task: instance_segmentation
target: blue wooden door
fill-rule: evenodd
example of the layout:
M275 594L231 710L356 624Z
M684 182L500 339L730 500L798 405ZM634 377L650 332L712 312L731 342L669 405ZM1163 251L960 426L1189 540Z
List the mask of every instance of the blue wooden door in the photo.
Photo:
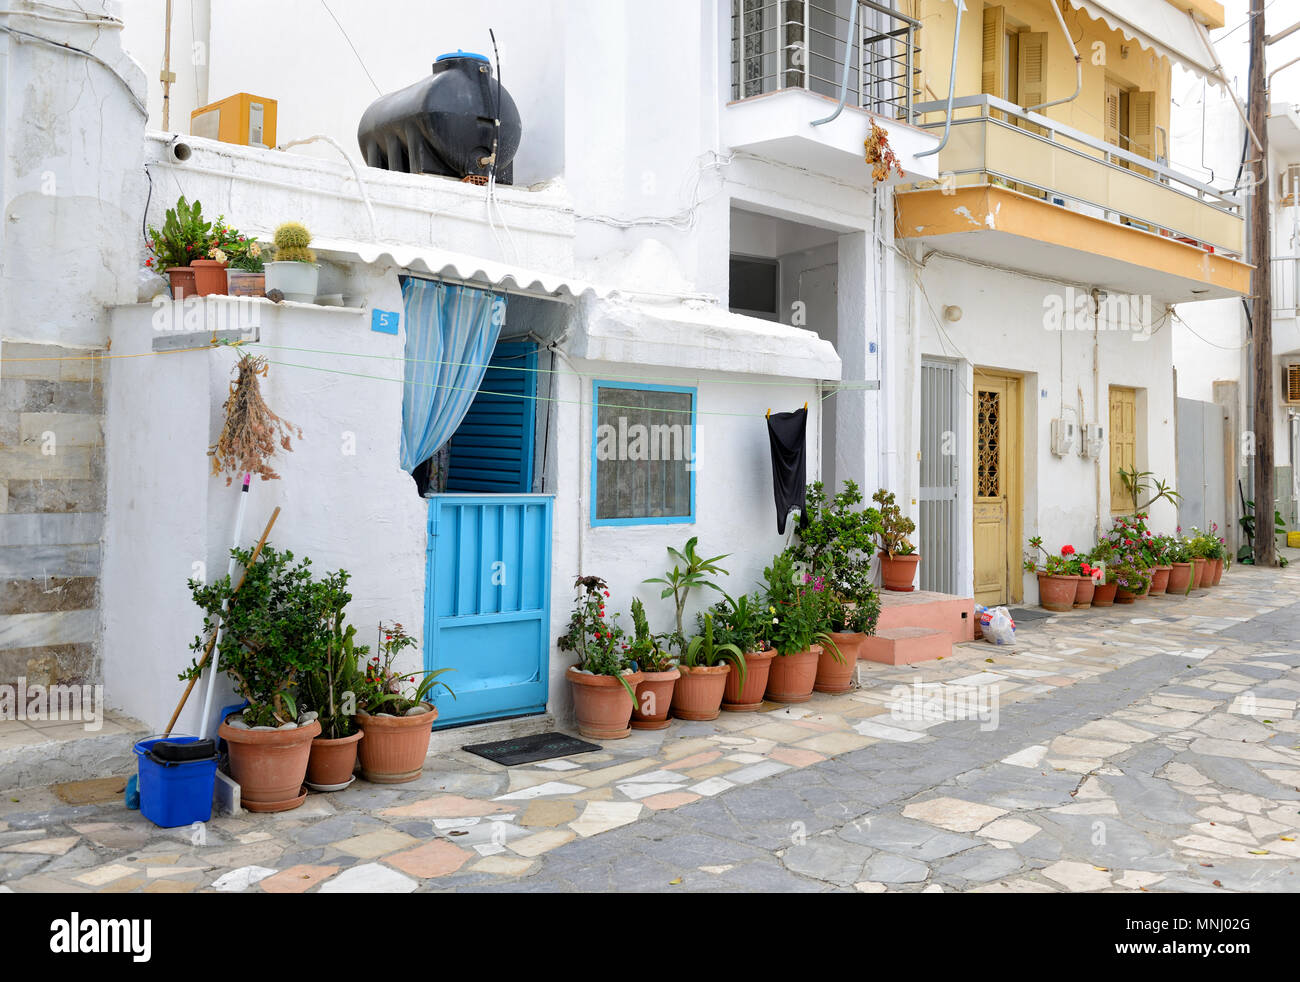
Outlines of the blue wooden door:
M455 700L440 689L436 701L440 727L544 712L547 700L547 679L550 642L550 590L552 495L442 494L429 498L428 572L424 660L426 669L451 668L456 670L441 677L456 693Z

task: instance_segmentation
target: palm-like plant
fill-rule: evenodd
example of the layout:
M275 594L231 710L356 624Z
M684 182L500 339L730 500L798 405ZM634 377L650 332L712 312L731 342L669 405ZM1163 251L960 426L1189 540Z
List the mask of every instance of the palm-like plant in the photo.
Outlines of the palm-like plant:
M685 644L683 621L684 611L691 590L697 587L705 587L723 592L721 588L708 577L719 574L730 575L716 564L730 554L707 557L700 556L696 549L699 537L691 537L680 551L670 546L666 548L677 564L662 577L646 579L645 583L664 584L660 599L674 598L676 612L676 634L674 639L680 650Z
M738 672L739 682L743 688L746 674L746 665L743 654L735 644L727 643L715 643L713 628L713 619L711 614L704 614L703 619L703 632L690 640L681 656L681 664L691 668L717 666L729 661L734 671Z

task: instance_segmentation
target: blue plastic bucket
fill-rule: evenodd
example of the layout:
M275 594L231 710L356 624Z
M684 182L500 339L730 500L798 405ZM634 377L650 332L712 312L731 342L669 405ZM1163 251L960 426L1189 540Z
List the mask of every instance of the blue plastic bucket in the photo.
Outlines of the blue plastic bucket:
M171 828L209 821L211 816L217 758L180 762L161 762L150 756L149 752L154 744L167 740L177 743L197 742L197 737L173 735L169 737L151 737L133 745L138 758L138 782L141 813L158 827Z

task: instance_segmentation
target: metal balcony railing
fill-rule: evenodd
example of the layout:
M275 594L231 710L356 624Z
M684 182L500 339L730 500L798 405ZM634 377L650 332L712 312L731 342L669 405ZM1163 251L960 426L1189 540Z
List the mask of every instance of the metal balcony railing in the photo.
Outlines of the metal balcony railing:
M1238 257L1244 250L1244 216L1242 199L1157 162L991 95L976 95L953 99L950 138L939 159L940 179L945 188L998 183L1068 208ZM917 103L916 113L932 115L920 126L942 130L946 101Z
M885 4L864 0L732 0L732 100L736 101L784 89L803 89L838 99L846 60L849 72L846 103L891 119L914 122L917 73L915 35L920 23ZM858 4L857 28L849 39L851 4Z
M1289 318L1300 316L1300 261L1300 256L1274 256L1272 260L1271 276L1273 316Z

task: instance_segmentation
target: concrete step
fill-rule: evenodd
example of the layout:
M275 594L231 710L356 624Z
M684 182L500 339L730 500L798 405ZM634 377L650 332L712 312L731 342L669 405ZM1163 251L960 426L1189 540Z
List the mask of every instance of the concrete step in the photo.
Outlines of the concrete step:
M137 765L133 745L150 734L141 726L130 732L97 733L90 731L69 738L57 738L36 730L24 735L24 743L13 740L0 740L0 791L135 774Z
M878 630L875 635L867 637L859 649L859 659L892 665L902 665L950 656L952 648L952 639L947 631L924 627L906 626Z
M929 591L900 592L882 591L881 596L881 612L877 626L877 632L898 628L924 628L943 631L949 635L952 645L974 640L974 599Z
M522 717L491 721L433 731L429 750L430 756L470 745L487 743L550 732L556 730L556 721L551 713L544 713Z

